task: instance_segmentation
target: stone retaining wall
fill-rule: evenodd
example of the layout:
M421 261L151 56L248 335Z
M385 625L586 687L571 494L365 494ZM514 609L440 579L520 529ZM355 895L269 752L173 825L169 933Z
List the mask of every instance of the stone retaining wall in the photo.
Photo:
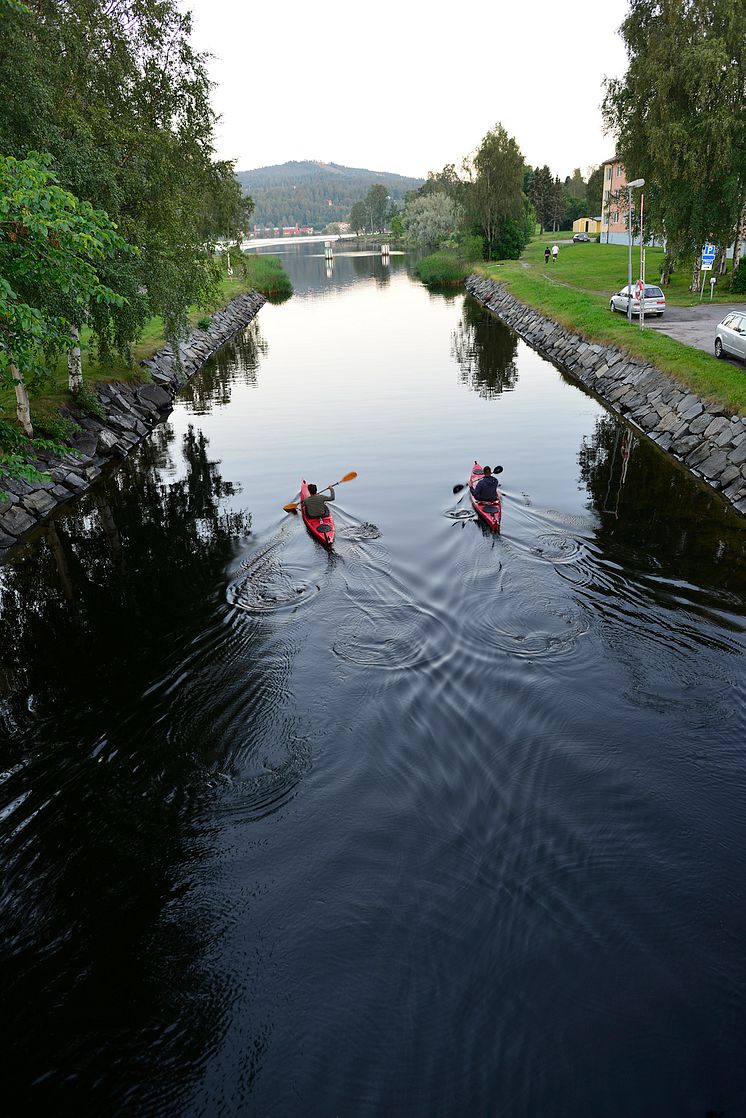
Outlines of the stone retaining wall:
M746 515L746 418L730 415L726 408L708 402L685 388L671 376L615 347L592 343L518 301L498 282L473 275L466 280L467 291L514 330L534 348L601 397L606 405L639 428L662 449L675 457L696 476L723 495L741 513Z
M120 383L99 383L94 390L104 415L100 419L73 404L60 410L79 425L81 431L73 440L74 452L60 456L41 452L34 466L50 475L50 480L35 482L0 477L0 489L8 494L8 499L0 502L0 559L60 505L87 491L106 467L127 456L135 445L172 411L174 397L180 388L214 353L252 320L266 300L256 291L234 298L224 309L213 313L208 330L195 330L180 347L181 369L177 366L173 349L167 346L142 364L149 370L151 383L136 385Z

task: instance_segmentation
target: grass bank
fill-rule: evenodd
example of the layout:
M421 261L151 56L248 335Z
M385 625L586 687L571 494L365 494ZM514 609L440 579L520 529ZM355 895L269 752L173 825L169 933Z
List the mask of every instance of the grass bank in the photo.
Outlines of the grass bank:
M239 295L253 289L271 298L285 298L292 295L292 285L279 257L257 255L244 255L230 277L224 272L221 278L216 307L190 307L189 319L192 329L201 321ZM103 364L97 360L95 352L91 347L91 333L85 327L81 332L81 347L84 382L90 385L96 382L122 381L128 383L142 383L148 379L148 372L139 363L150 357L166 344L162 319L157 315L147 322L140 338L133 348L133 363L131 367L119 359ZM57 420L59 407L69 401L67 364L64 358L58 361L38 390L31 394L32 420L40 432L60 431ZM2 385L0 389L0 416L13 423L15 415L15 396L12 387Z
M609 295L626 283L626 249L622 246L584 243L561 247L558 263L545 265L543 255L544 245L535 241L528 246L521 260L482 264L475 270L504 284L517 299L554 319L566 327L596 342L615 345L669 373L689 389L734 411L746 413L746 373L741 369L648 328L641 332L636 321L629 327L626 319L609 311ZM697 298L684 291L685 279L679 273L677 285L666 289L667 303L690 306ZM648 249L646 274L650 280L657 279L656 258L663 251ZM743 296L731 296L729 292L727 301L746 301Z

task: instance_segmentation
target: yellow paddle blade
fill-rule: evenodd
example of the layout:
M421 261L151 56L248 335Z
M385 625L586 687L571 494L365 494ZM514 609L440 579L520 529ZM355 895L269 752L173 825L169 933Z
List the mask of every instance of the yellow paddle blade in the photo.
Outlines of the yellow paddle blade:
M347 482L354 479L358 476L356 471L352 471L344 476L341 480L341 482Z
M297 510L299 502L295 503L291 503L283 506L283 510L288 512Z

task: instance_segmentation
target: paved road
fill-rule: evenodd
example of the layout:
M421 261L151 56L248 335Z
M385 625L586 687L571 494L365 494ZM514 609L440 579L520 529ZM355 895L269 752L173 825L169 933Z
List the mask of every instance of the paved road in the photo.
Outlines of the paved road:
M746 304L703 303L694 307L668 306L662 318L646 318L645 326L662 332L686 344L714 354L714 338L716 325L732 310L746 311Z

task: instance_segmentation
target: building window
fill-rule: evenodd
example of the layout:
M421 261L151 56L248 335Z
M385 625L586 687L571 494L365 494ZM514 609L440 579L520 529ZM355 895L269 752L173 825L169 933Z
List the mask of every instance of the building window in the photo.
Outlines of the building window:
M607 164L606 173L607 180L610 180L612 176L612 166Z

